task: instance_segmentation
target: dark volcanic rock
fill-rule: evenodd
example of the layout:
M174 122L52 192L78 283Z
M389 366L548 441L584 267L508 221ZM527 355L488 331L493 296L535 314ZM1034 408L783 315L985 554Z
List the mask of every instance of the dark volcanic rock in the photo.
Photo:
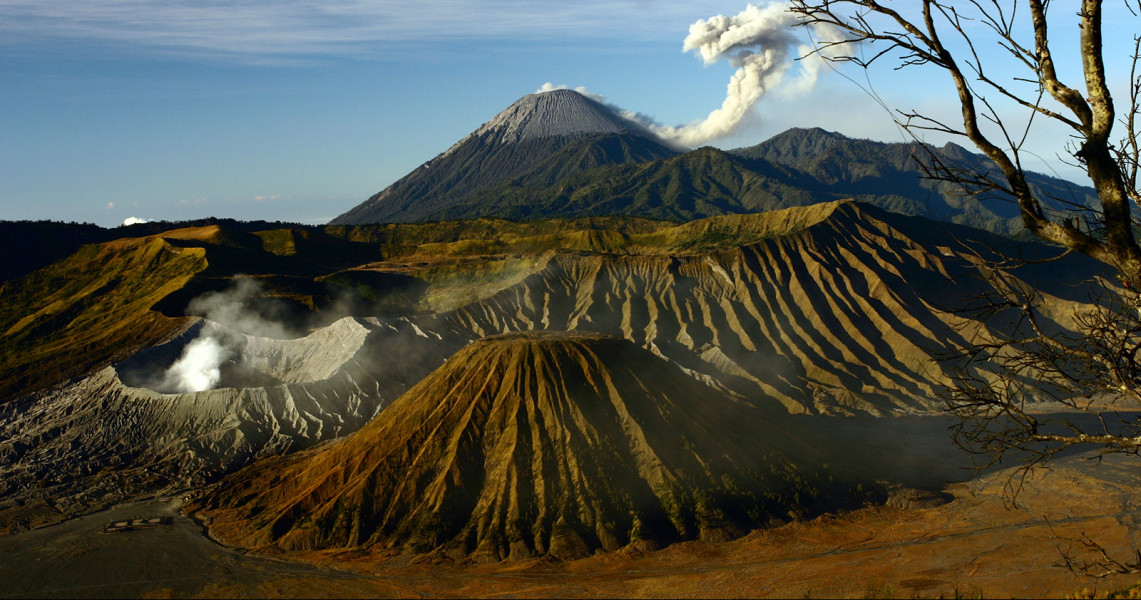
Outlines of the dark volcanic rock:
M50 493L76 511L162 489L180 489L208 483L262 455L297 449L356 431L453 351L455 346L427 335L407 321L345 318L302 339L284 340L247 336L241 352L242 363L261 374L260 380L245 379L242 387L218 387L197 392L167 393L146 387L155 381L146 371L160 373L202 327L193 328L168 344L142 352L127 361L95 372L75 382L0 408L0 478L10 489L0 491L20 502L40 499ZM136 474L129 485L111 477L116 472Z
M1005 235L1025 235L1017 205L1009 195L994 190L974 197L964 193L962 186L927 178L921 165L937 160L951 168L999 174L997 167L984 156L950 143L940 147L857 139L819 129L791 129L757 145L727 152L708 147L687 151L671 147L641 125L574 91L559 90L526 96L437 157L332 222L336 224L425 221L490 217L520 220L617 215L684 221L729 214L752 213L853 198L898 213L966 225ZM1048 209L1066 212L1077 206L1098 206L1094 189L1038 173L1027 173L1031 188Z

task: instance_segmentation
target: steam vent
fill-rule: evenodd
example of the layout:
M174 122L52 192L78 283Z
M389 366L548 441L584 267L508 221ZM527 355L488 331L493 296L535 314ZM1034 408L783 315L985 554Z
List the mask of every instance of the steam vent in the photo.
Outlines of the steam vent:
M126 386L147 388L162 393L196 392L219 388L255 388L326 380L345 367L360 352L371 329L367 323L353 319L343 319L306 337L295 339L279 339L247 335L208 321L200 322L169 343L142 351L117 366L118 375Z
M515 559L546 555L568 560L634 543L642 547L688 539L727 539L755 526L825 508L819 469L796 465L787 457L806 453L790 417L760 412L694 380L676 367L623 339L588 333L525 333L494 336L472 342L397 400L360 431L329 446L263 461L230 477L204 503L214 534L244 546L302 549L370 547L401 552L437 551L478 560Z

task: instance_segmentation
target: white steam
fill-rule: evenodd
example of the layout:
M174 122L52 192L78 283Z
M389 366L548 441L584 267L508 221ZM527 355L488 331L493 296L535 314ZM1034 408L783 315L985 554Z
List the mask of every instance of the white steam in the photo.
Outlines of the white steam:
M234 279L233 286L223 291L206 293L193 299L187 306L187 313L201 315L213 323L203 327L198 336L184 347L182 354L164 373L162 379L162 389L174 392L197 392L217 387L222 379L224 363L240 355L244 338L233 331L239 331L247 334L281 339L291 337L284 325L266 319L248 307L249 301L261 293L261 287L256 281L246 278Z
M200 315L227 328L236 330L252 335L282 339L292 337L286 327L280 323L266 319L248 307L251 299L261 294L262 290L261 286L256 280L246 277L235 278L231 287L222 291L205 293L193 299L187 306L187 314Z
M205 336L194 339L184 348L182 356L169 367L164 374L162 389L180 393L202 391L215 387L221 379L221 365L233 355L233 351L214 337Z
M683 52L697 51L706 65L724 60L737 69L731 78L721 107L712 111L705 119L688 124L672 127L659 124L644 115L624 110L606 103L623 116L639 123L666 140L682 146L695 147L714 139L733 134L751 118L753 108L762 97L777 88L792 94L805 93L813 88L820 73L827 63L825 56L836 57L835 51L848 45L828 47L828 55L806 37L807 33L825 45L843 39L843 33L831 26L815 24L797 31L798 17L792 13L788 2L774 2L761 6L749 4L744 11L734 16L719 15L693 22L683 43ZM799 76L791 81L785 81L786 74L795 64L799 64ZM604 103L605 99L580 87L574 89ZM547 83L537 91L543 92L567 87Z

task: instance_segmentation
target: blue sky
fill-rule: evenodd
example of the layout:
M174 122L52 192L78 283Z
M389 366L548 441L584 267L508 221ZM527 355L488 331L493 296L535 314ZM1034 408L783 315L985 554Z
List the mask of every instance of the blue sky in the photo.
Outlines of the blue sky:
M745 2L627 0L560 2L497 0L433 0L368 2L363 0L195 1L112 0L0 0L0 219L63 219L118 226L127 217L174 220L211 216L320 223L342 213L442 151L519 98L547 83L584 87L623 108L646 114L669 126L699 120L721 105L733 67L723 62L709 65L681 48L691 22L717 14L734 15L746 8ZM734 135L710 143L721 148L748 147L793 126L819 126L853 136L895 141L904 139L884 110L844 77L826 73L810 91L774 90L760 100L747 124ZM875 86L889 103L953 115L943 80L916 72L901 75L885 71ZM1063 166L1043 163L1038 169L1072 176Z

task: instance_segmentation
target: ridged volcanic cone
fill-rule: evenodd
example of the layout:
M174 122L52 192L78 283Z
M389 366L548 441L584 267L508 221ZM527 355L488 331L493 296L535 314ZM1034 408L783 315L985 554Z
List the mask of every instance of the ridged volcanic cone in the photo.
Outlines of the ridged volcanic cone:
M572 558L645 540L653 544L693 538L721 539L747 528L820 507L819 475L807 477L784 456L803 444L779 415L768 415L710 389L654 355L622 339L583 333L527 333L488 337L470 344L402 396L359 432L325 448L258 463L233 476L203 502L216 535L250 547L276 546L284 550L367 546L417 552L438 550L488 561L541 555Z

